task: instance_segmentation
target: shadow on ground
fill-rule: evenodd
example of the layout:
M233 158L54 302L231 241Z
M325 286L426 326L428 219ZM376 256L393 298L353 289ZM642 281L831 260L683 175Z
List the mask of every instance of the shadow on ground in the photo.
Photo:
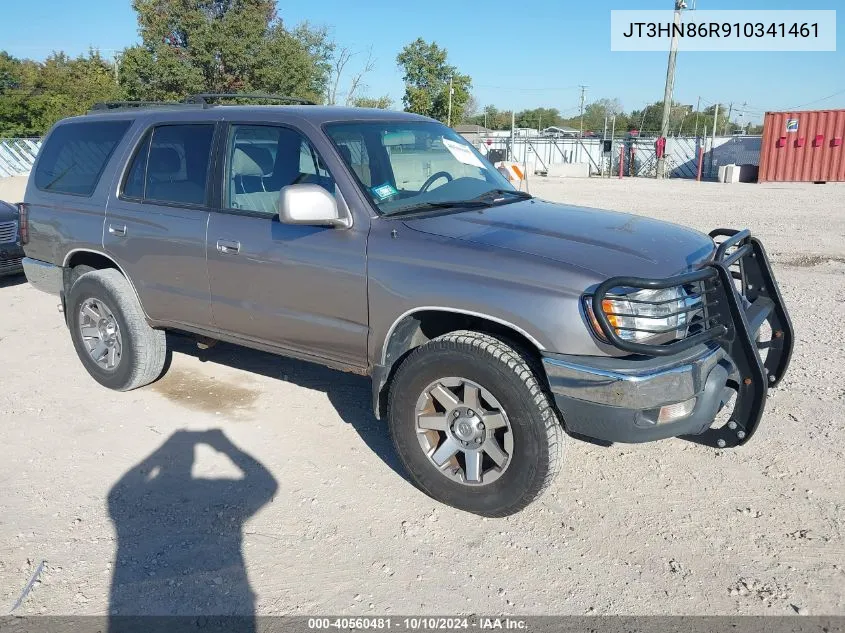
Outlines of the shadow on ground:
M235 624L238 631L254 631L254 594L249 583L242 553L242 530L244 523L275 495L278 483L263 465L237 447L218 429L206 431L176 431L154 452L127 472L112 488L108 497L109 512L117 534L118 542L110 596L110 632L158 630L152 621L142 621L128 616L239 616L229 624ZM239 478L209 479L192 477L195 449L201 443L228 457L243 475Z
M342 420L353 427L367 446L387 465L402 478L409 480L396 453L385 421L376 419L372 409L372 390L370 378L331 369L323 366L229 344L220 343L208 350L199 350L192 338L172 334L168 339L168 349L175 353L196 357L202 362L216 363L248 372L292 383L299 386L324 392ZM279 403L279 416L283 415L284 403Z
M22 274L15 274L17 275L5 276L0 276L0 289L21 285L27 282L27 278Z

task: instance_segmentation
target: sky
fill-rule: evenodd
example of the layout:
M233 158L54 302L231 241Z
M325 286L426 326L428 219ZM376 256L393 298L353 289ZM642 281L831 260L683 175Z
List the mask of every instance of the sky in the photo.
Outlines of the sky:
M673 0L540 0L528 5L512 0L431 0L405 3L400 0L321 0L314 2L279 2L279 14L290 27L302 21L329 26L337 43L362 52L352 59L362 64L371 46L377 67L365 79L370 97L388 94L399 108L404 87L394 59L403 46L420 36L447 49L449 62L473 79L473 93L480 106L492 104L501 109L543 107L557 107L565 117L578 114L580 85L586 85L586 103L605 97L619 99L626 110L638 109L663 98L668 53L658 52L610 52L610 10L615 9L672 9ZM761 120L763 111L845 107L845 45L840 35L836 52L754 53L679 52L674 98L681 103L695 105L700 97L702 108L715 102L734 103L734 120L741 111L745 122ZM55 49L75 55L97 47L107 56L138 41L137 24L130 0L49 0L27 1L0 0L0 49L19 57L42 59ZM839 0L697 0L698 9L837 9L837 33L845 33L845 5Z

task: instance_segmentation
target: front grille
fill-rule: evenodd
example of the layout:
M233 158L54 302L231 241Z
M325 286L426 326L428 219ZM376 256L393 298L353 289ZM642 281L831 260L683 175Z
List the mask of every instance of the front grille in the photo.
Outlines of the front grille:
M0 274L6 274L14 272L18 272L22 271L22 258L16 258L14 259L0 260Z
M18 221L8 221L6 222L0 222L0 243L8 243L17 241L18 225Z

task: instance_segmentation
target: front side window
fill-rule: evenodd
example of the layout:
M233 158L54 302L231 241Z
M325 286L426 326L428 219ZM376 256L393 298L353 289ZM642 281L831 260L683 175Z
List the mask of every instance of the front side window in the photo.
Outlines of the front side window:
M90 196L94 191L110 157L128 129L131 121L98 121L76 122L61 125L52 133L43 149L34 174L35 185L39 189L47 192Z
M451 129L439 123L423 121L395 122L374 122L334 123L326 126L327 133L337 147L339 155L355 174L360 184L380 212L387 215L429 208L480 206L511 201L527 195L519 192L466 141Z
M231 209L248 211L274 216L278 213L278 204L282 187L298 184L318 184L334 195L334 181L314 148L301 133L285 127L256 125L232 125L228 146L227 195L224 206Z
M147 201L186 205L202 205L206 203L209 166L214 129L214 124L189 124L185 125L165 125L154 128L140 145L129 167L123 189L123 197Z

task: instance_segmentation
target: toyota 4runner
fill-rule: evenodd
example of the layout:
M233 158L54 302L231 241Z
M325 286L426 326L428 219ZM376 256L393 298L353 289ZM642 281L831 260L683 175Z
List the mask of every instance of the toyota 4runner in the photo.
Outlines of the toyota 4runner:
M104 103L87 115L60 121L46 138L19 209L25 273L33 286L60 296L66 322L80 360L95 381L122 392L154 382L165 370L166 329L238 344L372 376L374 416L387 419L397 452L417 486L437 500L485 516L504 516L525 507L550 484L561 462L564 433L598 443L651 441L680 435L714 447L733 447L747 443L761 421L768 390L782 380L790 359L794 333L762 244L746 230L715 230L709 235L649 218L547 202L517 190L462 137L436 121L409 113L296 104L277 106L221 106L208 94L181 104L144 107Z

